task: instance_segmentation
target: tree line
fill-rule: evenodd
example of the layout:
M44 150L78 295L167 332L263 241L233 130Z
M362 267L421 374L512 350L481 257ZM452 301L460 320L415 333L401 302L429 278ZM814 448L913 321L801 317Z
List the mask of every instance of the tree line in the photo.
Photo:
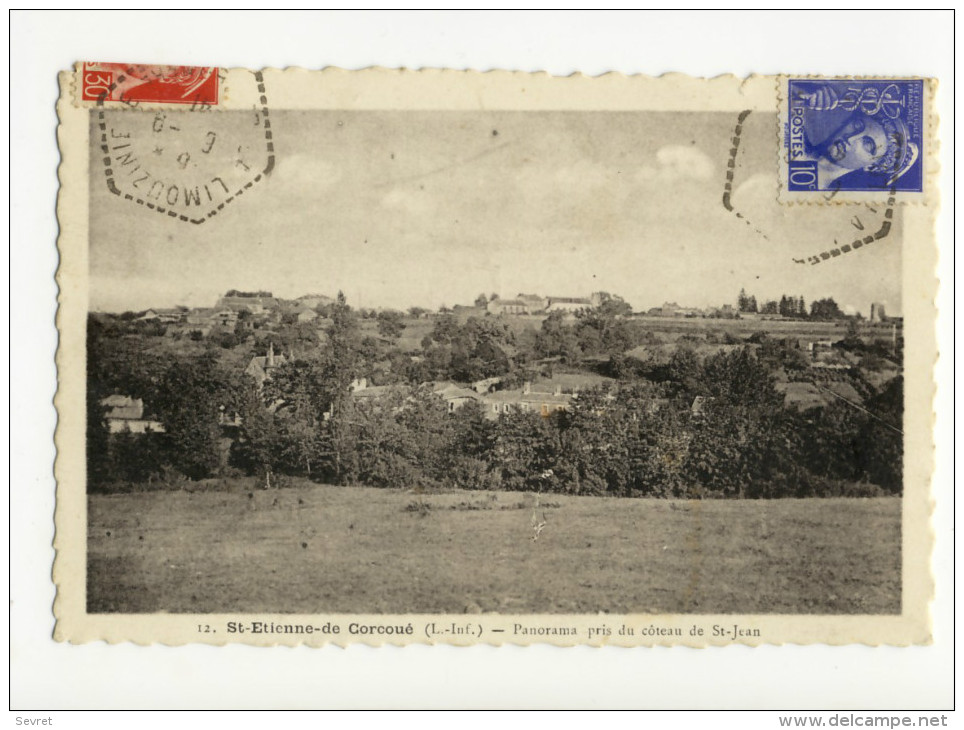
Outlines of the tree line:
M847 317L832 297L818 299L813 301L810 306L809 313L803 296L782 295L779 301L775 300L768 300L758 305L756 296L747 294L745 289L741 289L737 299L737 308L740 313L755 313L778 316L795 319L833 320Z
M219 475L256 475L267 487L290 475L331 483L385 487L504 489L620 496L757 498L901 493L903 385L899 376L858 409L838 400L802 413L786 407L772 380L770 358L790 357L780 346L736 349L702 358L682 345L665 365L646 374L581 392L568 409L550 415L512 411L490 420L479 403L470 402L453 412L429 387L405 380L379 398L353 398L349 384L365 370L366 353L355 314L341 296L329 313L333 323L324 346L314 356L289 359L260 388L253 379L226 365L215 347L198 355L149 358L119 348L93 326L88 336L88 481L91 490L116 488L121 483L164 482L174 475L197 480ZM443 349L474 374L484 374L493 362L484 345L511 339L496 323L459 325L439 319L425 350ZM540 354L568 356L567 348L622 346L620 320L594 315L567 326L549 317L536 338ZM151 435L109 434L100 400L114 391L145 399L165 432Z

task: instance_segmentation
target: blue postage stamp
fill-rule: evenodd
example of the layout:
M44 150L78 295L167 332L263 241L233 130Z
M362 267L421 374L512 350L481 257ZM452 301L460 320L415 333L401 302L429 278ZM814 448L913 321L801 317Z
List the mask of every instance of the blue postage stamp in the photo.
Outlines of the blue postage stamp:
M872 191L923 192L924 80L850 79L789 79L787 96L788 114L784 137L787 154L787 188L791 191Z

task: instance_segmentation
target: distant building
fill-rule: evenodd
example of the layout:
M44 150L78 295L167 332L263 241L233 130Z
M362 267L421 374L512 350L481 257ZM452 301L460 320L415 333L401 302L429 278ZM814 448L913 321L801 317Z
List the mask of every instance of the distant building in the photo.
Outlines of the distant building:
M881 303L871 303L869 322L885 322L888 320L884 305Z
M163 323L169 324L183 322L187 314L187 309L182 307L174 307L176 308L162 309L153 310L156 312L158 320Z
M164 426L159 422L144 418L144 405L142 400L123 395L111 395L101 400L100 405L106 410L105 419L110 433L133 433L137 434L152 433L164 433Z
M300 297L296 300L299 304L310 308L315 309L320 306L326 306L334 303L335 299L326 295L316 294L308 294Z
M228 308L236 312L246 310L253 314L261 314L268 310L276 308L280 304L271 293L258 293L232 292L220 298L216 306L219 308Z
M228 308L220 308L214 312L210 319L211 324L221 326L232 330L236 325L238 321L238 311Z
M519 301L523 302L526 306L528 314L536 314L545 311L548 305L549 301L548 297L544 297L536 294L527 294L519 293L516 298Z
M185 318L186 323L190 325L201 326L206 326L210 325L210 319L216 310L213 308L194 308L189 311Z
M217 307L213 308L195 308L186 313L184 320L187 324L193 326L206 334L212 326L220 326L233 329L237 323L238 319L238 312L227 307Z
M695 317L702 316L703 312L697 308L687 307L683 307L675 302L665 302L660 309L660 316L667 317Z
M505 299L497 298L488 302L487 311L496 316L504 314L515 315L522 315L528 313L528 306L525 301L518 299Z
M818 353L831 351L841 340L818 340L816 341L811 341L807 342L807 350L814 355L815 358Z
M592 308L592 303L589 298L563 297L549 297L546 310L550 312L557 311L574 312Z

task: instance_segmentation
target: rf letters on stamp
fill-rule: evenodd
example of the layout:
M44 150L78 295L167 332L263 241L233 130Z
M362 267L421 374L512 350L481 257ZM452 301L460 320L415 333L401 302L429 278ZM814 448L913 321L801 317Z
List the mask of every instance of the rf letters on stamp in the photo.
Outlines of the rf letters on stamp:
M55 637L70 642L308 644L535 643L637 646L809 643L909 645L930 642L932 413L935 342L935 81L909 78L717 77L569 77L503 72L261 70L83 63L60 76L60 228Z

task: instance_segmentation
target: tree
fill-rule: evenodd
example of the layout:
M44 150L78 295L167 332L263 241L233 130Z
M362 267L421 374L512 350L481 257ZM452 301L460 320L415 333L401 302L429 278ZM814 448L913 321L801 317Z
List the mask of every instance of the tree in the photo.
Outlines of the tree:
M327 442L327 455L331 474L338 480L344 480L353 473L351 458L352 447L350 422L354 408L350 393L351 382L358 376L360 340L356 319L343 293L339 291L330 313L332 324L328 331L328 343L322 354L320 366L320 402L326 406L325 410L330 416L324 436Z
M794 316L794 311L789 298L785 295L782 295L778 306L778 311L779 315L788 318Z
M433 341L442 344L451 344L454 339L458 336L459 326L457 319L450 313L442 313L435 321L431 337Z
M602 316L612 317L627 316L632 315L632 308L621 296L615 295L603 291L598 293L600 303L597 308Z
M476 298L474 302L474 306L478 308L486 308L489 300L484 293L480 293Z
M845 316L833 298L823 298L825 299L815 300L811 305L810 317L814 319L825 320L831 320L844 318Z
M554 468L558 466L559 445L558 432L550 419L531 412L512 411L500 415L496 423L495 434L491 463L504 487L511 490L552 491L556 484Z
M282 448L282 435L276 422L274 411L266 406L262 395L253 379L246 377L239 392L237 411L241 424L239 437L232 445L232 463L262 477L264 486L271 486L271 474L279 467Z
M272 409L274 427L283 443L273 463L274 468L291 473L303 473L311 478L314 466L323 459L321 433L325 414L330 407L330 395L326 386L324 369L320 361L294 360L282 364L263 385L262 402Z
M868 480L894 494L900 494L902 490L903 432L903 401L904 385L902 376L896 376L882 390L867 401L867 410L874 415L866 419L856 439L856 455L863 473Z
M384 310L377 313L377 325L378 331L381 336L393 341L398 339L406 326L402 320L403 316L402 313L392 310Z
M155 408L166 432L165 440L169 449L169 457L173 466L192 479L209 477L217 472L221 463L221 441L220 418L224 410L235 410L240 389L239 376L224 369L214 354L206 353L199 357L174 363L166 370L158 388Z
M541 328L536 337L536 349L539 356L543 358L550 357L561 357L567 362L576 362L580 356L580 351L578 339L573 328L565 324L563 312L558 310L550 313L542 323Z
M109 452L109 433L105 415L105 410L101 403L106 394L99 386L97 380L88 375L87 381L86 414L86 450L87 480L88 490L111 480Z
M721 352L706 359L702 367L701 389L704 395L727 404L778 409L782 407L783 398L776 390L767 367L755 356L749 347L745 347L741 350L733 352Z
M665 369L666 378L675 392L693 395L699 392L703 374L703 369L700 359L691 348L684 346L678 346L671 357Z

